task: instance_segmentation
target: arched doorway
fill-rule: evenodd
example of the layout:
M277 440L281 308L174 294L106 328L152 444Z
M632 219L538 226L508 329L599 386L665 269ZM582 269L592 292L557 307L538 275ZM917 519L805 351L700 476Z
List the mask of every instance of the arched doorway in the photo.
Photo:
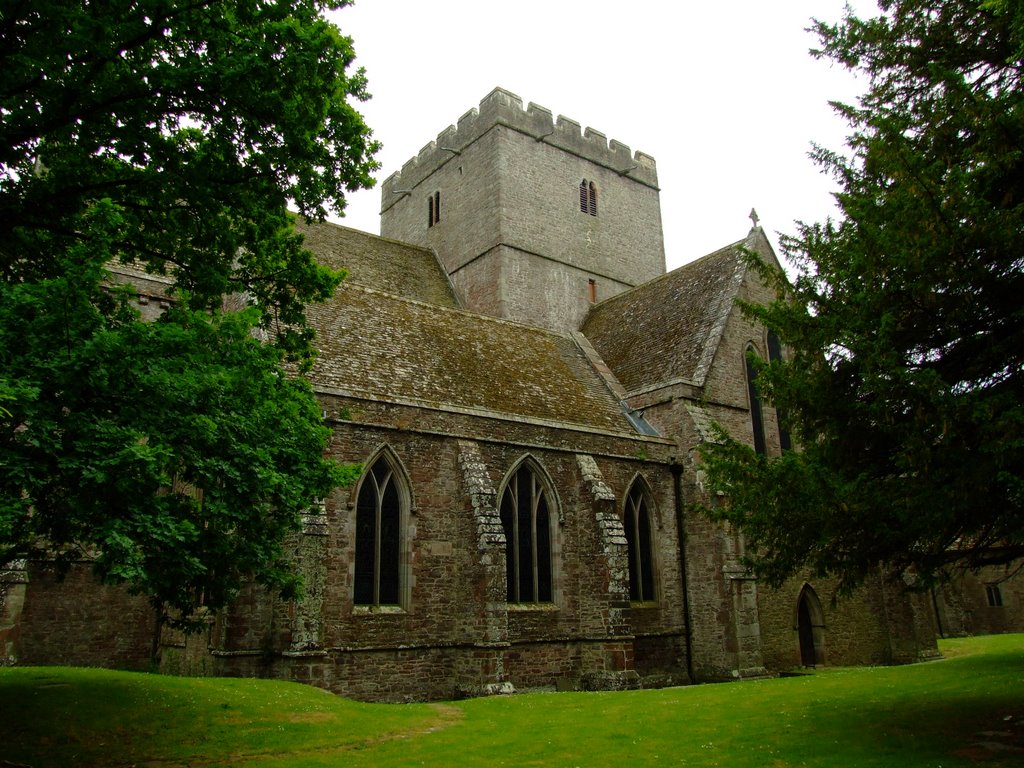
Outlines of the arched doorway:
M796 614L796 628L799 642L800 664L806 667L818 666L825 663L824 634L824 619L819 600L814 590L809 584L805 584L801 590L798 598Z

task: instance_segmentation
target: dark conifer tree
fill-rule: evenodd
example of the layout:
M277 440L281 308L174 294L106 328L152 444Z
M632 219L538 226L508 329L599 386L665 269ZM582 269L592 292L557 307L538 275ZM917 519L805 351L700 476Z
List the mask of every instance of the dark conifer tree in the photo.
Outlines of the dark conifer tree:
M816 573L837 575L848 590L884 561L927 582L954 567L1007 562L1024 554L1024 57L1024 4L1001 0L882 0L878 17L863 19L848 14L839 24L814 23L822 46L815 54L859 72L867 88L857 105L834 105L852 127L846 154L816 148L814 158L838 183L838 220L799 226L797 234L782 241L795 279L764 269L783 297L771 306L744 309L780 337L789 353L760 372L758 384L783 415L801 450L766 459L729 440L704 452L711 479L730 499L716 513L746 531L756 572L775 584L807 565Z

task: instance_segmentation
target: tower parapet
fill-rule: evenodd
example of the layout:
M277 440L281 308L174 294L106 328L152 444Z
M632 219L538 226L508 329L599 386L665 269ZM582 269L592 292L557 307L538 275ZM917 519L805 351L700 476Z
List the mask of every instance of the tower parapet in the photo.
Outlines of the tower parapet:
M550 110L531 102L525 110L520 97L498 86L480 101L479 108L473 108L460 117L456 126L450 125L402 166L401 171L393 173L382 184L382 212L396 203L401 197L458 155L495 125L502 125L609 169L621 176L657 190L658 186L655 159L651 156L639 151L632 154L628 146L589 127L583 130L580 123L561 115L555 120Z

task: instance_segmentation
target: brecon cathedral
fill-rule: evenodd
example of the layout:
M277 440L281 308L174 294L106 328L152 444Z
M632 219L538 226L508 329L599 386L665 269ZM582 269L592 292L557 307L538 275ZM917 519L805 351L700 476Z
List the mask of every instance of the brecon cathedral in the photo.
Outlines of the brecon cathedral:
M379 701L445 699L521 690L626 689L746 678L807 666L911 662L936 656L936 635L1021 630L1021 586L977 576L933 593L911 593L888 581L883 570L851 598L832 604L833 583L807 577L774 591L757 582L743 564L743 535L696 513L696 505L715 503L703 486L698 447L714 438L714 423L769 457L791 448L772 403L759 400L749 358L783 355L776 339L741 315L736 300L767 301L773 296L744 258L750 251L777 262L758 220L742 239L667 273L655 159L497 88L382 183L381 237L327 223L300 226L306 245L324 263L350 272L330 301L307 308L320 351L310 377L332 432L330 455L364 467L360 480L307 513L293 545L307 585L302 601L288 602L253 587L195 636L157 627L147 600L95 582L86 562L58 581L43 563L21 563L0 574L0 656L4 663L93 665L149 669L155 652L159 668L180 673L270 677L310 683L356 699ZM168 302L166 281L123 268L117 278L135 285L142 313L157 314Z

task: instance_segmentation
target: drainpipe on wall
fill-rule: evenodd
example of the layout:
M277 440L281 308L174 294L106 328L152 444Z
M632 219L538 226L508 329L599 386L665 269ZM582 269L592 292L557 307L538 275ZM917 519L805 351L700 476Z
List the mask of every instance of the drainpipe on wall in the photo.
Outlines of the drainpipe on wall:
M687 571L685 519L682 486L683 465L673 459L669 466L671 472L673 476L674 502L676 517L679 553L680 576L683 600L684 637L685 641L687 674L691 683L695 683L693 659L693 651Z

